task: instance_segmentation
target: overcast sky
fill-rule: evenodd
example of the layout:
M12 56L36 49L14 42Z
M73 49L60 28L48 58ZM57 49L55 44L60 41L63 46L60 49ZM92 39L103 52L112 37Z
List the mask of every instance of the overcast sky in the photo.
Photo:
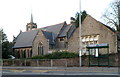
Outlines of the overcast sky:
M26 29L26 24L30 22L30 21L31 11L33 15L33 20L36 24L37 22L38 28L40 28L46 26L47 26L59 23L66 21L67 21L68 25L70 21L70 17L75 17L75 14L80 11L79 6L80 8L80 4L79 0L1 0L0 3L0 28L3 28L5 33L7 34L9 42L13 40L13 35L17 36L19 34L20 30L25 31ZM81 0L81 10L86 10L88 14L89 14L95 18L100 21L100 18L105 9L112 0Z

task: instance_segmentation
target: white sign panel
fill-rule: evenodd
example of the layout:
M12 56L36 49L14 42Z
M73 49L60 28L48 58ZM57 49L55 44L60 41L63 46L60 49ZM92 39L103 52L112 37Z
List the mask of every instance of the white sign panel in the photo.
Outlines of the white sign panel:
M80 49L79 54L79 56L82 56L82 51Z
M98 57L98 48L96 48L95 53L95 57Z

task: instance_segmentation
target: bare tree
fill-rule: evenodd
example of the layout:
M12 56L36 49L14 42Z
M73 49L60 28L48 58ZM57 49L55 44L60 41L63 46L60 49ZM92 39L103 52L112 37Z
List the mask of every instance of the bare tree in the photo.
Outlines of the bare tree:
M120 0L116 0L116 1L110 3L109 7L105 12L102 17L104 20L105 24L106 24L114 28L118 31L120 31Z

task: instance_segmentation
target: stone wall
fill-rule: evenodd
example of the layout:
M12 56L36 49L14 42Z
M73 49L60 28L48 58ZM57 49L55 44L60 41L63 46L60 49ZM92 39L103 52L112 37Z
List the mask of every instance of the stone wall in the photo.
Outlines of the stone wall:
M3 66L33 66L38 67L36 66L41 67L79 67L79 59L77 56L76 58L64 59L12 59L14 60L10 59L3 59ZM120 58L118 55L120 54L116 53L118 54L110 54L109 57L109 63L110 67L118 67L118 65L120 65L119 57ZM82 66L88 67L89 66L89 60L88 56L84 56L86 55L82 56ZM102 60L100 62L101 65L103 65L107 64L107 60L103 60L107 58L101 58ZM98 61L98 58L94 58L90 60L91 63L96 63L97 65Z
M68 41L68 51L71 52L78 52L79 50L79 46L80 48L79 43L79 29L78 27Z
M3 60L3 66L32 66L45 67L70 67L79 66L79 62L78 58L73 58L75 59L16 59L12 60L6 59Z
M39 30L39 32L37 34L33 43L32 52L33 50L33 55L32 56L38 55L38 47L39 43L42 43L43 45L43 50L44 54L47 54L49 50L49 41L46 39L41 30Z

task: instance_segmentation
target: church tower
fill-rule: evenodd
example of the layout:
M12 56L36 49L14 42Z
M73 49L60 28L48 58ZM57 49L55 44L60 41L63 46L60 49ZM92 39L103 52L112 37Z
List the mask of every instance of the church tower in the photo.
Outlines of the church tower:
M31 18L30 23L27 23L26 27L26 31L28 31L32 30L37 29L37 24L33 22L33 17L31 12Z

